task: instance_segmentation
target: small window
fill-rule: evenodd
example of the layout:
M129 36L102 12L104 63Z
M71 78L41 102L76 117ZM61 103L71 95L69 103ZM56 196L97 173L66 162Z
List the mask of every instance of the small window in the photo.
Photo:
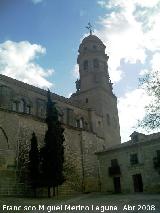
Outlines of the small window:
M94 68L98 68L99 67L99 63L98 59L94 59L93 62L93 64Z
M17 104L18 103L14 102L12 104L12 109L13 111L17 111Z
M76 121L76 127L79 128L80 128L80 120L78 118Z
M31 114L31 106L27 106L26 108L26 112L27 114Z
M86 103L88 103L88 98L86 98Z
M17 111L22 112L24 113L25 111L25 104L24 100L21 100L19 103L19 110Z
M88 60L85 60L83 66L84 70L87 70L88 68Z
M110 116L111 115L107 114L107 123L109 127L110 125L111 122L110 121Z
M80 118L80 128L83 128L84 126L84 119L82 118Z
M93 45L93 49L96 50L97 48L97 46L95 45Z
M132 139L134 143L138 142L138 134L135 134L132 138Z
M118 166L118 160L116 159L112 159L111 162L111 166L114 167Z
M46 115L46 102L44 100L40 99L38 99L37 102L37 114L39 117L43 117L43 119Z
M88 50L87 49L87 47L84 47L84 51Z
M136 154L131 154L130 157L130 164L133 165L138 164L138 155Z
M157 159L158 157L160 160L160 150L158 150L156 151L157 155Z

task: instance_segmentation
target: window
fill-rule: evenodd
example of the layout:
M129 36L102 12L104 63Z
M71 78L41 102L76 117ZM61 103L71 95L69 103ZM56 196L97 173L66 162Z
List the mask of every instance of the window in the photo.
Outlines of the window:
M98 59L94 59L93 62L93 64L94 68L98 68L99 67L99 63Z
M112 159L111 162L111 166L114 167L118 166L118 160L116 159Z
M79 128L84 128L84 119L82 118L78 119L76 121L76 127Z
M111 115L107 114L107 123L109 127L110 125L110 116Z
M27 114L31 114L31 106L27 106L26 108L26 112Z
M130 164L133 165L138 164L138 155L136 154L131 154L130 157Z
M156 150L156 152L157 156L153 158L153 161L154 167L159 173L160 174L159 170L160 172L160 150Z
M79 128L80 128L80 120L78 118L76 121L76 127Z
M101 126L101 122L99 121L98 120L98 125Z
M80 118L80 128L83 128L84 126L84 119L82 118Z
M96 50L97 48L97 46L95 45L93 45L93 49Z
M19 107L18 111L21 112L23 112L24 114L25 110L25 104L24 100L21 100L19 103Z
M86 98L86 103L88 103L88 98Z
M0 86L0 95L3 96L9 96L11 92L11 89L8 87L4 85L2 86Z
M156 151L157 155L157 158L160 159L160 150L158 150Z
M87 49L87 47L84 47L84 51L88 50Z
M88 60L85 60L83 66L84 70L87 70L88 68Z
M134 143L138 142L138 135L136 133L132 138L132 139Z
M16 102L12 102L12 109L13 111L17 111L17 103Z
M45 101L41 99L38 99L37 102L37 115L40 117L44 118L46 114L46 105L47 105Z

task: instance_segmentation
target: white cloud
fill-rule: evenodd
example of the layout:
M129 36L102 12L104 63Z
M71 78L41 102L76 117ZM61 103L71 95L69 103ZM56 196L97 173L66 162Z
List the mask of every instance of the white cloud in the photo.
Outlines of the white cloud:
M67 96L67 98L70 98L73 93L69 93Z
M142 69L139 74L141 76L143 76L149 73L149 70L147 69Z
M11 41L7 41L5 42L0 44L0 73L16 79L32 85L37 86L43 88L50 88L54 85L53 84L49 82L46 78L52 75L54 71L53 69L45 69L36 63L35 59L37 59L39 54L45 54L46 52L45 47L44 49L41 45L33 44L32 44L27 41L15 42Z
M106 6L106 2L104 0L100 0L97 2L101 7L105 7Z
M40 3L44 0L32 0L33 3L36 4Z
M73 69L72 72L73 77L77 79L79 78L79 65L77 64L75 64Z
M106 10L106 16L100 17L99 22L101 26L100 30L96 31L96 34L103 40L106 45L106 50L109 56L109 69L110 75L112 82L117 82L121 80L125 74L123 69L122 61L124 65L131 64L137 65L137 61L142 64L145 68L139 72L140 76L144 75L149 72L153 70L159 70L160 64L160 36L159 18L160 10L160 0L98 0L97 3ZM151 98L141 89L135 89L127 92L118 99L118 105L121 131L122 141L126 141L129 140L129 136L135 129L137 125L137 121L142 119L145 114L145 106L150 103ZM151 59L150 63L146 60ZM146 65L149 67L146 69Z
M99 5L106 8L106 16L100 18L99 22L103 28L97 32L98 36L107 44L107 51L110 57L109 64L109 68L111 79L114 82L121 80L123 72L121 68L121 62L135 64L139 61L140 63L145 64L148 52L145 50L149 50L152 54L156 51L160 51L160 40L159 36L160 32L159 22L160 6L160 0L152 0L154 1L146 0L109 0L105 0L101 1L97 1Z
M159 70L160 72L160 53L155 53L152 58L151 63L150 63L153 71L155 71Z
M149 104L152 98L146 94L144 90L142 89L136 89L126 93L123 97L118 98L118 106L120 125L122 140L122 142L128 141L130 139L129 137L134 130L135 132L135 130L137 126L137 121L142 119L144 117L145 113L145 108L146 104ZM139 130L142 132L142 129ZM144 130L143 131L145 134Z

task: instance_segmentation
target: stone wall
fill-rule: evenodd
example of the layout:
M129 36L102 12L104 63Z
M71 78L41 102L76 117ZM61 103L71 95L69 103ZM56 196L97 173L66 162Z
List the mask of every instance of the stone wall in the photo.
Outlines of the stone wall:
M30 147L30 141L33 130L37 137L39 144L38 143L39 148L43 145L45 130L46 132L46 125L44 121L35 117L31 115L19 114L15 112L2 109L0 109L0 142L1 148L7 154L2 157L2 154L0 159L1 165L1 170L3 170L3 176L0 182L1 191L0 193L3 194L6 187L3 190L4 180L9 187L10 188L14 188L14 192L21 194L23 190L28 190L26 186L23 185L23 181L19 181L16 176L18 167L22 168L26 166L28 157L28 151ZM95 134L82 130L82 129L64 125L65 129L64 136L65 136L65 140L64 144L65 148L65 161L64 166L65 170L65 174L67 178L67 188L69 187L71 191L97 191L98 189L97 183L98 183L98 170L96 159L94 153L97 150L102 150L104 141ZM4 177L7 172L12 173L11 178ZM14 182L15 187L11 187L9 182ZM63 190L60 191L66 191L65 187L61 187ZM11 159L12 165L9 160L9 159ZM9 194L12 192L6 192Z
M114 148L107 151L103 152L97 154L99 162L100 168L100 175L101 183L102 185L101 190L105 192L111 192L113 193L115 191L114 186L113 178L116 177L120 177L121 185L121 191L126 193L130 192L134 192L134 187L133 180L132 176L136 174L141 174L143 183L143 191L146 192L160 192L160 175L156 169L154 168L153 159L156 155L156 151L160 149L160 139L155 139L157 140L139 142L134 144L133 142L125 143L118 147L119 148ZM112 159L116 159L118 160L118 164L120 167L121 174L109 175L109 167L111 167L111 160L114 160ZM138 158L138 163L131 166L130 157L131 154L137 154Z

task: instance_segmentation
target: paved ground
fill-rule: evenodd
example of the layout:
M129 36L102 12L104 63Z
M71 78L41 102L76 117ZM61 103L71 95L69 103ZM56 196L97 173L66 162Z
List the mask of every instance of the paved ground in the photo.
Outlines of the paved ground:
M160 194L143 194L121 195L109 195L94 193L90 194L82 195L72 198L58 199L43 199L37 198L39 199L17 198L0 198L0 213L17 212L17 213L24 212L32 213L36 212L40 213L49 212L56 212L60 213L69 212L74 213L78 212L87 213L98 213L102 212L113 213L124 213L128 212L133 213L142 213L146 212L151 213L160 213ZM18 209L19 206L19 211Z

